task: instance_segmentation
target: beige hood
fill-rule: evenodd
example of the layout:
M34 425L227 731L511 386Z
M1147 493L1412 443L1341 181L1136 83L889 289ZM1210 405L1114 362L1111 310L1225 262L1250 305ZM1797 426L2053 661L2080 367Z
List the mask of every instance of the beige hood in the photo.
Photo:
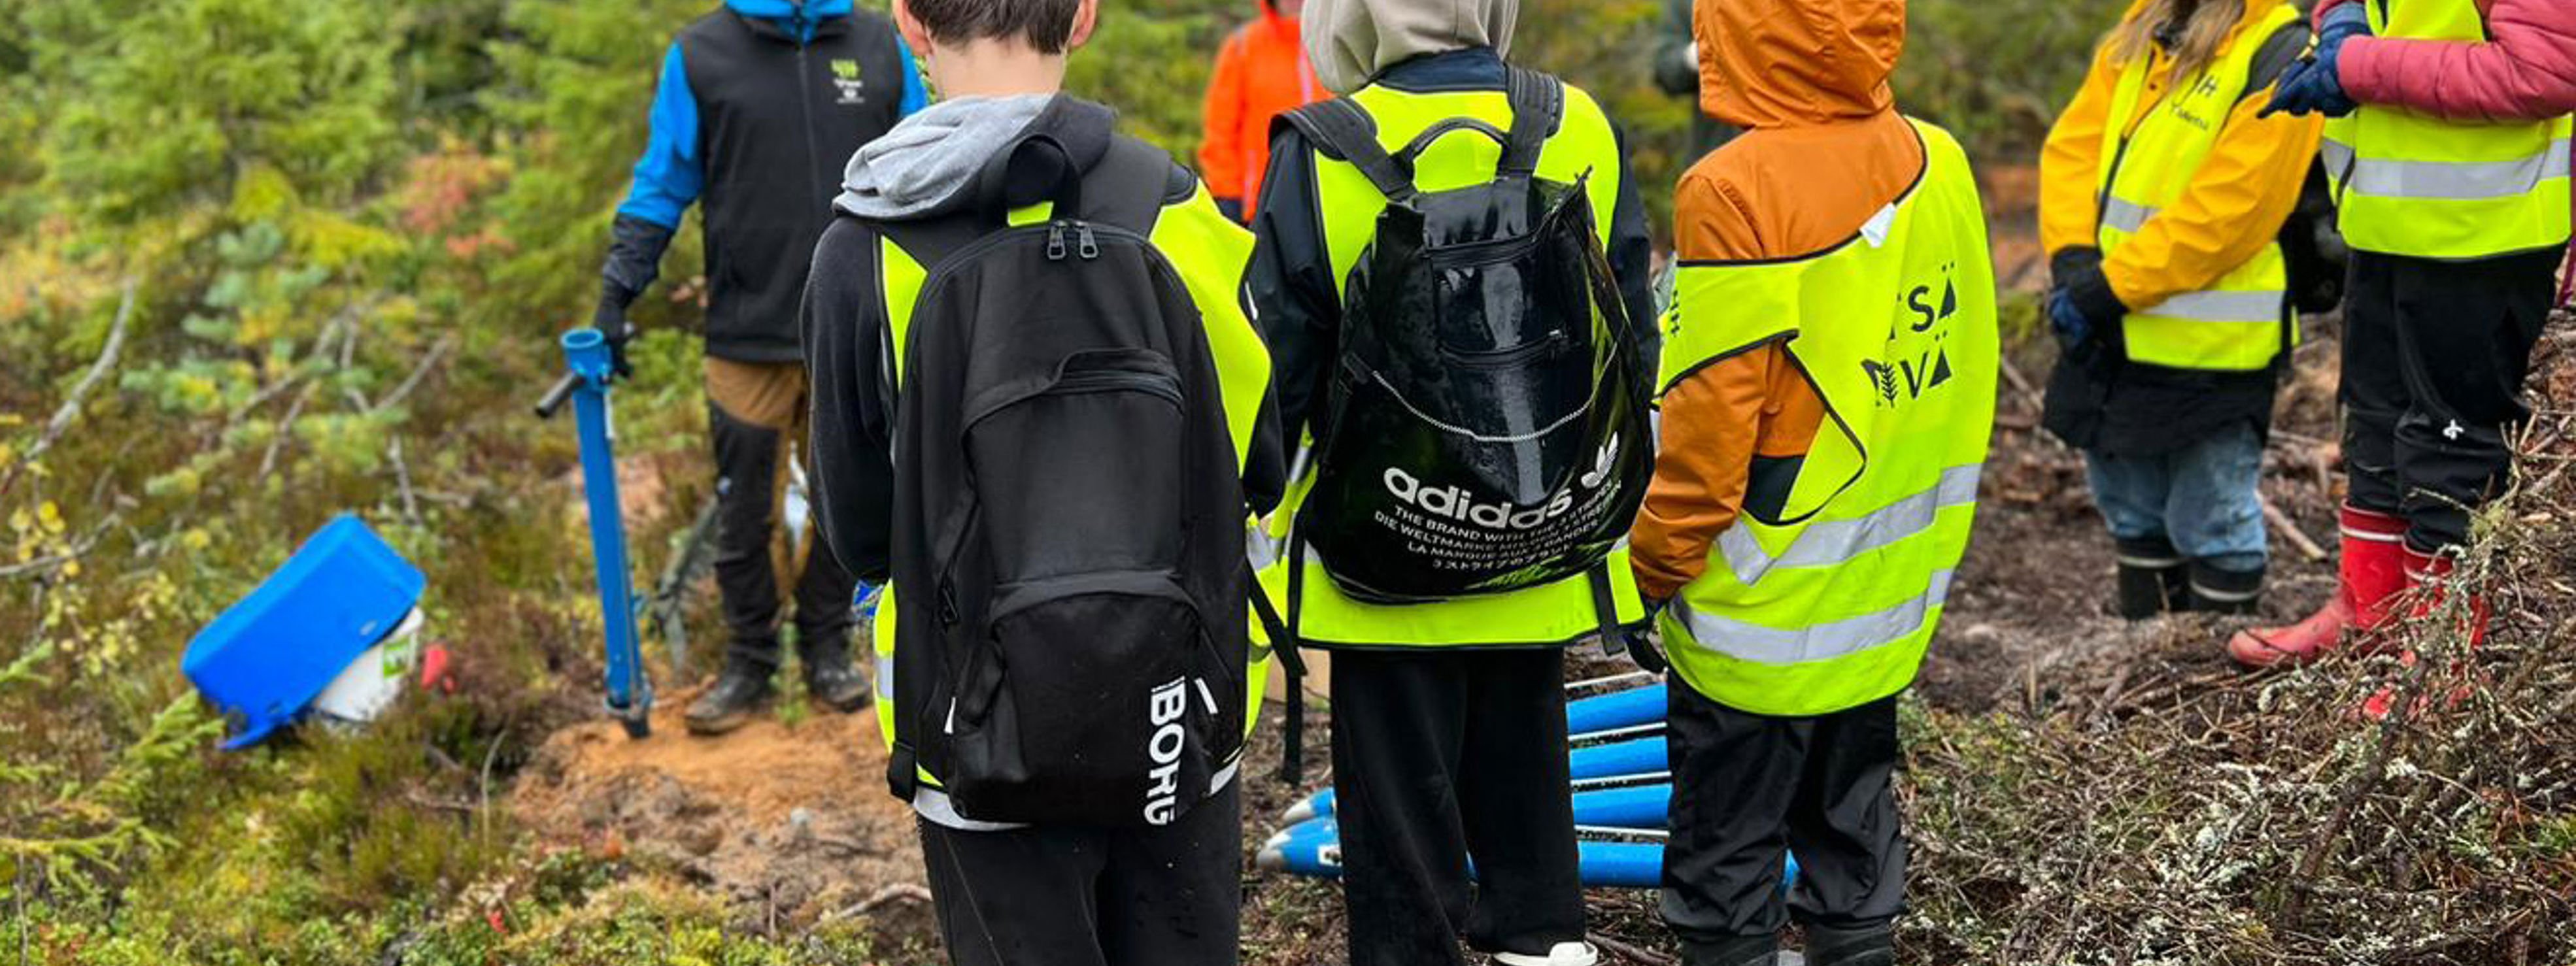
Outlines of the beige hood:
M1472 47L1491 47L1507 56L1521 0L1308 0L1301 19L1304 44L1321 83L1335 94L1348 94L1365 86L1383 69L1416 56Z

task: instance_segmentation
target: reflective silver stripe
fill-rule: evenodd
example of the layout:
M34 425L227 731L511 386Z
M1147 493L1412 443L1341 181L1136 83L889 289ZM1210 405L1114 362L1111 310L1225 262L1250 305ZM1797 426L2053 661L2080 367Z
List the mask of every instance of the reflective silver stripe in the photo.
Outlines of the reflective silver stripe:
M2286 291L2203 291L2176 296L2139 314L2147 316L2174 318L2205 322L2278 324L2282 322L2287 302Z
M2259 598L2262 592L2259 588L2251 591L2229 591L2214 589L2197 581L2191 581L2190 586L2193 593L2207 599L2224 602L2240 602L2253 600Z
M1006 831L1030 827L1023 824L985 822L967 818L957 813L952 801L942 790L923 784L916 787L913 794L912 805L916 813L931 823L955 830L973 832ZM1241 765L1241 752L1237 751L1209 780L1208 792L1211 796L1224 790L1237 779Z
M877 699L890 702L894 696L894 675L895 665L892 655L880 653L875 656L874 663L875 680L874 685Z
M1973 503L1978 495L1981 465L1947 468L1932 487L1862 517L1809 524L1777 558L1770 556L1745 526L1730 527L1719 537L1719 551L1741 584L1754 585L1774 566L1811 567L1840 565L1866 552L1888 546L1931 528L1944 508Z
M2113 196L2106 199L2102 216L2102 223L2106 228L2134 234L2141 230L2145 224L2160 211L2156 208L2140 205Z
M1792 631L1764 627L1717 615L1700 613L1679 599L1673 604L1690 630L1696 646L1745 661L1770 665L1791 665L1843 657L1895 643L1921 630L1932 609L1944 604L1955 572L1947 569L1935 572L1925 594L1887 610Z
M912 801L913 808L923 819L946 828L962 831L975 832L1006 831L1028 827L1020 824L985 822L967 818L957 813L953 804L944 791L924 785L915 788Z
M2183 566L2187 562L2179 557L2151 558L2123 554L2115 556L2117 563L2124 566L2142 569L2169 569Z
M2328 141L2322 150L2329 174L2341 177L2349 170L2347 191L2367 196L2433 200L2502 200L2527 195L2543 181L2571 177L2571 141L2562 139L2554 141L2547 151L2523 159L2492 162L2442 162L2357 159L2352 147Z

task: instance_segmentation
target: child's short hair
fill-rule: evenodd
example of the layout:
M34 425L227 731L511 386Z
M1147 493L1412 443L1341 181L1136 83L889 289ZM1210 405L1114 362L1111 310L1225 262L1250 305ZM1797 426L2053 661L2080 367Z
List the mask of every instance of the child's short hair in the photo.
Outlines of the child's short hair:
M1081 0L907 0L906 6L933 39L960 44L976 40L1021 38L1043 54L1061 54L1067 47Z

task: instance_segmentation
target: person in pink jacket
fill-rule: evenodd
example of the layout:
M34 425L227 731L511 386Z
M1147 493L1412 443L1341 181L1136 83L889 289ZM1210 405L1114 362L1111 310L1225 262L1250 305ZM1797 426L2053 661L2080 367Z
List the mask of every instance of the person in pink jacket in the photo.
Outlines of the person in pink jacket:
M2315 52L2282 76L2271 109L2343 119L2327 130L2326 167L2336 184L2342 227L2354 253L2345 309L2341 401L2349 495L2344 511L2340 591L2319 613L2296 625L2240 632L2228 644L2232 658L2255 667L2304 660L2389 622L2399 594L2410 587L2438 587L2449 571L2451 555L2469 539L2474 509L2503 489L2511 470L2510 430L2531 416L2521 394L2530 357L2553 306L2554 285L2576 217L2569 183L2576 102L2576 3L2569 0L2322 0Z

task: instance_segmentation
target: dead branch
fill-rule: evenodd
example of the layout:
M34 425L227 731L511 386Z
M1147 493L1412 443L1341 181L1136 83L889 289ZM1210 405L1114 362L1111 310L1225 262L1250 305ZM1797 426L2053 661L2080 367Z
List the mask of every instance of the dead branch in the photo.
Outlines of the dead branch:
M2294 521L2278 508L2266 494L2261 499L2263 513L2275 531L2294 547L2310 562L2321 562L2329 559L2330 554L2305 534Z
M399 403L408 397L421 383L432 369L442 362L454 345L454 337L450 335L443 337L433 345L428 354L405 379L383 398L366 407L366 412L373 413Z
M821 917L823 921L834 921L866 914L888 904L899 901L928 905L934 900L926 888L910 883L895 883L882 888L863 901Z
M106 342L100 353L48 421L38 440L14 461L8 477L0 482L0 492L6 492L22 467L32 463L55 444L77 419L88 396L119 362L126 340L139 289L139 280L129 276L125 283L119 306L114 316Z
M399 493L406 522L416 526L421 522L417 495L413 487L410 473L404 455L401 434L395 433L389 443L389 460L394 466Z
M293 427L312 395L315 384L307 381L299 391L285 414L282 418L263 455L256 479L264 481L274 469L283 443L292 436Z
M1673 957L1643 949L1599 934L1593 934L1587 939L1595 946L1631 962L1652 966L1677 966L1678 961Z

